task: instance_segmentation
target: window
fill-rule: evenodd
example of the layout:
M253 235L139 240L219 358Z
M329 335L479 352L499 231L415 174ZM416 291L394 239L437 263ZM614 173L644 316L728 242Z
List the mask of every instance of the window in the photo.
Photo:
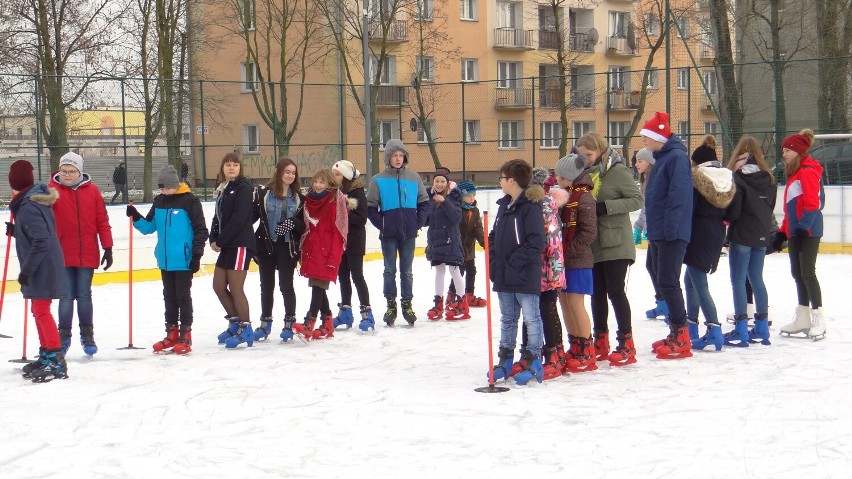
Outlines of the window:
M573 122L573 138L578 139L584 135L593 131L594 129L594 122Z
M245 93L257 90L257 66L253 61L248 63L241 63L241 92Z
M478 81L478 59L462 59L462 73L461 77L463 82L471 82Z
M416 10L415 8L414 19L418 20L431 21L433 20L433 15L434 9L433 0L416 0L415 4Z
M540 127L540 146L542 149L551 148L558 148L561 144L561 122L541 122Z
M436 124L435 120L427 120L427 124L428 126L431 139L431 143L434 143L437 135L436 130ZM418 125L417 136L417 142L423 144L427 143L427 138L425 130L422 125Z
M714 71L706 71L702 73L705 89L706 87L706 94L712 95L716 94L717 88L716 76Z
M517 149L521 148L521 133L523 129L521 121L500 121L498 127L499 133L498 144L498 148Z
M385 57L384 63L381 69L381 75L379 80L379 84L386 85L396 84L396 64L395 57L390 55ZM374 56L370 56L370 75L369 77L372 81L375 77L375 73L378 66L378 59Z
M240 26L243 31L255 29L255 0L238 0L239 11L240 15Z
M689 36L689 18L684 16L683 16L676 19L676 22L678 30L677 34L678 34L680 38L685 38Z
M430 56L424 56L420 57L417 57L417 75L421 78L423 82L434 82L434 58Z
M609 14L609 31L611 37L626 38L627 34L629 20L629 16L628 12L617 12L611 11Z
M476 120L466 120L464 123L464 141L467 143L478 143L481 141L480 132L480 121Z
M243 125L243 151L246 153L259 153L259 130L258 125Z
M648 36L658 35L660 25L659 18L656 14L652 13L646 13L644 16L644 20L645 30Z
M516 28L519 24L517 17L519 9L517 3L505 2L497 2L497 28Z
M689 86L689 69L685 68L677 69L677 89L687 89Z
M630 126L630 122L625 121L609 122L609 142L614 147L619 147L625 144L627 132L629 131Z
M626 90L630 88L627 84L628 67L624 66L609 66L609 86L610 90Z
M390 19L395 9L393 0L370 0L370 18L375 19L381 18L386 19Z
M721 132L721 128L719 122L704 122L704 134L708 134L717 135Z
M688 121L680 121L678 124L678 135L682 138L687 138L690 134L690 125Z
M378 120L379 137L378 142L380 150L383 150L385 145L389 139L399 138L398 132L399 130L398 125L398 121L394 120Z
M647 89L659 89L659 69L651 69L648 73L648 78Z
M461 0L461 4L460 8L461 16L460 14L462 20L478 20L477 0Z
M521 64L517 62L498 62L498 88L514 88L519 87L521 82L518 80L521 70Z

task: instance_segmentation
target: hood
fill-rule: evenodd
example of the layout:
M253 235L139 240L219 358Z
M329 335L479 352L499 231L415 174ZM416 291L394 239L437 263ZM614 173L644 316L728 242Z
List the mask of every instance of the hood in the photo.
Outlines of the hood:
M407 165L409 161L409 154L401 140L395 139L390 139L387 143L385 147L384 154L385 162L386 166L390 168L390 164L389 162L391 157L395 152L400 151L403 153L404 157L403 167Z
M660 158L673 151L679 150L683 152L689 159L689 155L686 147L683 143L680 138L675 135L672 135L668 142L665 143L661 149L657 152L653 153L655 160L659 161Z
M823 173L824 169L820 163L815 159L808 155L802 156L801 165L802 167L807 166L813 168L817 171L819 177L822 178Z
M525 194L528 200L535 203L539 203L543 201L546 196L544 190L544 188L540 185L535 184L530 186L525 190Z
M607 171L617 164L626 164L621 155L610 147L602 156L601 161L598 162L591 170L597 169L599 172L599 176L603 176Z
M551 188L549 193L554 200L558 208L565 206L568 202L569 196L568 192L561 188L555 187Z
M692 168L692 178L694 187L709 203L718 208L726 208L730 203L735 195L736 189L733 180L732 173L729 169L713 166L709 166L707 162L700 166L696 166Z
M52 182L56 185L51 185L51 187L58 187L67 188L75 190L83 186L91 183L91 176L87 173L81 173L81 175L78 183L70 186L66 185L61 182L59 172L56 172L52 177Z
M735 175L738 181L758 191L763 191L773 187L770 174L769 173L759 169L756 165L745 165L735 173ZM747 168L753 166L755 168Z
M192 191L186 183L180 182L176 192L173 194L182 194L189 193Z
M9 206L12 214L16 214L24 200L29 200L44 206L50 207L59 199L59 192L54 188L49 188L46 184L37 182L22 194L20 193L14 197Z
M349 191L350 191L361 188L362 190L366 186L364 177L362 176L356 177L358 178L353 179L351 183L350 182Z

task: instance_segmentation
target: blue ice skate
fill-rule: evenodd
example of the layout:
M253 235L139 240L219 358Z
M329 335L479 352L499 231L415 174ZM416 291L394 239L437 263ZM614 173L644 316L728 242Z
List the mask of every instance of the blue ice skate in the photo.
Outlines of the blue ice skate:
M294 337L294 333L292 329L293 325L296 321L294 316L288 316L284 318L284 327L280 333L280 337L284 343L291 341Z
M364 306L362 305L360 310L361 314L361 320L359 324L359 330L363 332L374 331L375 329L375 321L370 306Z
M61 351L64 356L70 348L71 342L71 329L59 329L60 345Z
M90 324L90 326L80 326L80 339L85 355L92 356L97 353L98 349L93 336L93 328Z
M239 328L237 334L225 340L225 347L228 349L232 349L245 342L247 347L252 347L254 340L254 332L252 329L250 322L242 322L238 324Z
M218 335L217 338L219 344L225 344L226 340L234 336L238 333L240 325L239 317L230 317L226 316L225 319L229 320L229 325L227 329L223 332Z
M333 325L335 329L340 325L344 325L346 329L350 329L354 322L354 317L352 313L352 309L350 305L337 304L340 308L338 316L333 319Z
M768 314L755 314L754 326L755 327L748 331L749 341L751 343L758 343L765 345L770 345L771 343L769 339L770 336Z
M529 358L533 355L529 352L525 352L528 366L523 370L514 376L514 379L517 385L524 386L534 379L540 384L543 380L543 367L540 356Z
M656 300L656 307L652 309L646 311L646 317L649 319L656 319L663 316L668 323L669 311L667 304L665 300Z
M689 336L691 341L696 341L700 338L699 327L697 321L689 320L687 322Z
M735 329L725 334L724 335L724 339L725 345L740 347L749 347L748 319L745 314L737 317L735 325Z
M262 341L267 340L269 335L271 334L272 317L261 317L261 324L254 332L254 341Z
M721 329L721 325L717 323L706 322L707 330L705 335L695 340L691 340L691 348L694 350L702 350L708 346L714 346L715 350L717 351L721 350L725 341Z
M510 376L512 370L513 360L513 351L509 349L505 349L501 348L498 352L498 362L493 368L493 380L496 382L500 380L507 380ZM486 378L490 380L491 372L486 374Z

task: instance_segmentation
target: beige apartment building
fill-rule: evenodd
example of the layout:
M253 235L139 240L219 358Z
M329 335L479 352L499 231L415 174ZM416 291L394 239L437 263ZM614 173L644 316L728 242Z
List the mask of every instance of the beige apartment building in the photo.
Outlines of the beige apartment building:
M382 146L389 138L400 138L410 150L411 167L428 177L435 167L432 149L442 165L480 183L496 183L495 169L507 159L520 158L551 168L558 158L561 136L556 54L558 43L564 41L569 69L565 105L569 124L568 143L591 130L607 136L613 145L629 144L629 154L642 146L639 138L625 139L637 111L641 92L647 90L647 101L639 126L657 110L665 110L665 49L658 51L645 86L642 76L647 58L647 40L655 41L663 30L660 18L649 9L658 3L624 0L570 1L558 10L566 35L556 33L553 9L548 1L459 0L406 0L405 8L397 9L384 37L381 30L372 22L369 33L373 69L382 44L388 52L379 85L373 88L380 136L373 143ZM205 119L196 107L192 117L195 147L203 143L207 178L214 178L223 154L236 150L245 159L249 176L261 180L270 176L276 160L271 129L260 118L252 93L258 66L246 61L246 47L236 25L243 25L238 13L214 2L204 2L202 9L191 14L206 39L215 39L216 48L193 49L191 62L217 83L204 82ZM291 139L288 155L298 162L303 178L343 157L364 171L366 165L364 119L347 86L338 54L332 52L306 70L304 108L297 131ZM672 35L670 88L673 131L688 138L694 148L704 132L719 132L712 98L716 91L715 74L711 68L714 55L707 36L701 33L701 10L692 7L677 20L686 39ZM417 111L413 83L418 77L430 112L431 149L422 127L411 129ZM361 84L360 39L349 34L353 83ZM420 52L421 26L443 33L441 44ZM238 0L248 12L262 11L261 0ZM345 14L357 24L358 4L351 1ZM379 11L384 1L390 9L392 0L371 0L371 10ZM686 51L687 44L700 70L684 68L694 65ZM291 112L297 105L296 95L287 94Z

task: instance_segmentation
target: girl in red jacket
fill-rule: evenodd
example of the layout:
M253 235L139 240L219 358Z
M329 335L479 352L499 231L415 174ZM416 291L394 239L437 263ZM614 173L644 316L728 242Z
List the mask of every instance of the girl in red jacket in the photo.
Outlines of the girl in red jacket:
M346 196L342 193L332 171L327 168L317 172L312 179L312 186L305 200L304 217L306 229L301 239L301 263L300 274L309 279L308 283L312 288L311 303L303 324L294 325L293 330L305 339L315 339L332 338L334 329L333 320L327 294L330 283L337 280L339 267L346 244L348 232L348 204ZM319 330L314 330L317 313L322 313L322 322Z
M825 196L821 180L823 169L819 163L806 153L815 137L810 129L805 129L801 133L788 136L782 143L782 155L784 159L787 179L784 195L784 217L780 228L772 242L772 250L781 251L783 242L787 240L792 273L796 285L798 297L798 305L793 322L781 328L781 333L788 335L802 333L815 340L823 338L826 331L825 319L822 307L821 289L815 271L815 266L821 237L823 233L823 218L821 210L824 206Z
M59 322L58 326L63 355L71 345L71 333L75 300L80 330L80 338L84 353L90 356L98 352L93 335L93 308L91 289L94 271L101 264L106 271L113 263L112 251L113 239L104 200L98 187L92 182L89 174L83 172L83 157L73 152L68 152L60 158L58 171L51 179L49 187L56 189L59 194L58 199L52 206L56 222L57 233L64 257L65 271L69 287L69 297L59 300L58 310ZM104 256L100 255L99 242Z

